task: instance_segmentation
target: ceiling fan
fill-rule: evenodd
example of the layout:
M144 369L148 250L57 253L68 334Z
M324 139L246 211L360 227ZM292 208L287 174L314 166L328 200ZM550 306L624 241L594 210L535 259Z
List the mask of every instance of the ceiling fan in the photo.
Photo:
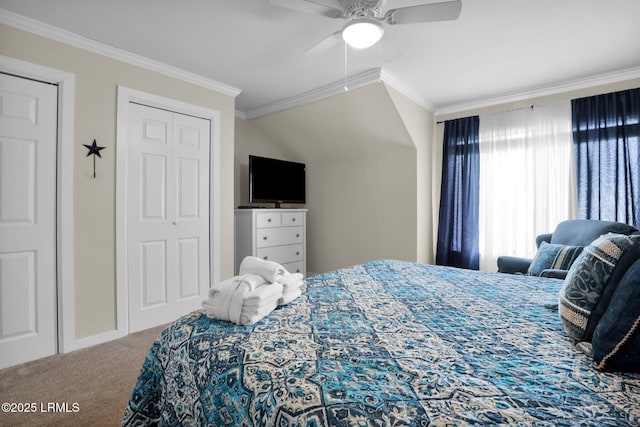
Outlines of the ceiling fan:
M341 30L334 33L314 47L309 52L323 49L335 43L340 36L349 45L355 48L362 49L372 46L382 38L384 31L382 23L392 25L454 20L459 17L461 10L461 0L455 0L389 9L384 11L386 0L270 0L272 5L337 19L347 19L348 21Z

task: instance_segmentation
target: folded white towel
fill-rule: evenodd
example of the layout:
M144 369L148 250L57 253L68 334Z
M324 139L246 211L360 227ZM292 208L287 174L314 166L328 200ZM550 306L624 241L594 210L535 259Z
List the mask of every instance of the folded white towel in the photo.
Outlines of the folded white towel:
M225 320L229 320L229 305L236 289L235 276L217 283L209 290L209 298L207 301L207 307L203 306L210 314L213 317Z
M282 296L278 301L278 305L284 305L288 304L297 298L302 295L302 290L299 286L298 288L284 292Z
M262 276L254 275L241 275L225 280L214 285L209 293L210 297L202 303L203 310L207 316L214 318L233 322L240 325L250 325L262 319L275 309L283 295L283 284L276 282L270 285Z
M205 313L208 317L215 318L221 320L229 320L227 319L222 319L216 315L217 306L216 305L210 298L202 302L202 307Z
M250 325L255 323L262 319L272 312L278 305L279 300L283 294L283 289L282 284L277 283L261 285L247 294L245 298L238 324L245 325Z
M236 276L218 283L213 286L209 292L209 299L203 302L203 306L208 316L223 320L231 321L237 324L241 315L245 297L257 288L267 283L265 279L259 275L249 275Z
M247 302L243 303L242 310L245 311L250 311L261 310L263 307L268 306L275 304L277 305L280 299L281 299L283 295L281 292L278 296L271 298L258 302L257 301L251 302Z
M255 257L245 257L240 266L240 275L231 278L215 284L209 291L209 298L202 303L203 308L207 316L236 323L240 325L250 325L257 322L269 314L279 305L288 304L300 296L304 282L302 274L298 273L291 274L280 264Z
M261 259L257 257L248 256L243 259L238 270L240 274L256 274L261 276L270 283L274 283L285 276L287 272L283 266L275 262Z
M251 325L261 320L272 312L277 306L277 302L273 303L274 304L264 306L259 310L243 310L239 320L237 323L240 325Z
M272 301L276 301L283 295L283 285L276 281L275 283L262 285L247 293L244 299L244 306L263 306L268 304Z

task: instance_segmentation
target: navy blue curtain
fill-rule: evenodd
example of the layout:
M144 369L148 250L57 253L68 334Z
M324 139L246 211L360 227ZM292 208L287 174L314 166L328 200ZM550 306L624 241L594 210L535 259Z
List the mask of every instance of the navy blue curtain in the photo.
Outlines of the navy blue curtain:
M479 116L474 116L453 120L445 121L443 152L441 194L439 213L439 222L436 259L436 264L478 270L479 267Z
M607 220L627 223L639 227L640 221L640 88L572 100L573 137L576 165L578 196L578 214L580 218Z

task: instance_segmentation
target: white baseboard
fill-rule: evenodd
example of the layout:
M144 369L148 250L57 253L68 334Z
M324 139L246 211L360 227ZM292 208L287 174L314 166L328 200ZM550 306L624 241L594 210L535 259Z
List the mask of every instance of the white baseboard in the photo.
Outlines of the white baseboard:
M78 350L107 342L124 337L128 334L128 333L116 330L112 330L114 331L109 331L96 335L76 340L64 349L64 353Z

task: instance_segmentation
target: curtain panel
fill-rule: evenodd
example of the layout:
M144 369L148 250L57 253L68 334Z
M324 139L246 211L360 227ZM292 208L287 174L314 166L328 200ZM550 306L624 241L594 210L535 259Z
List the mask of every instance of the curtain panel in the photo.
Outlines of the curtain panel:
M479 266L478 235L479 177L479 116L473 116L459 119L445 121L442 169L441 198L440 202L438 234L436 253L436 264L477 270Z
M480 116L479 142L480 150L480 230L479 241L481 270L496 271L497 256L510 255L532 258L536 250L535 238L539 234L552 232L560 221L575 217L575 177L571 133L571 104L567 101Z
M578 214L580 218L617 221L640 227L640 88L634 89L572 100L572 117L574 148L578 194Z

